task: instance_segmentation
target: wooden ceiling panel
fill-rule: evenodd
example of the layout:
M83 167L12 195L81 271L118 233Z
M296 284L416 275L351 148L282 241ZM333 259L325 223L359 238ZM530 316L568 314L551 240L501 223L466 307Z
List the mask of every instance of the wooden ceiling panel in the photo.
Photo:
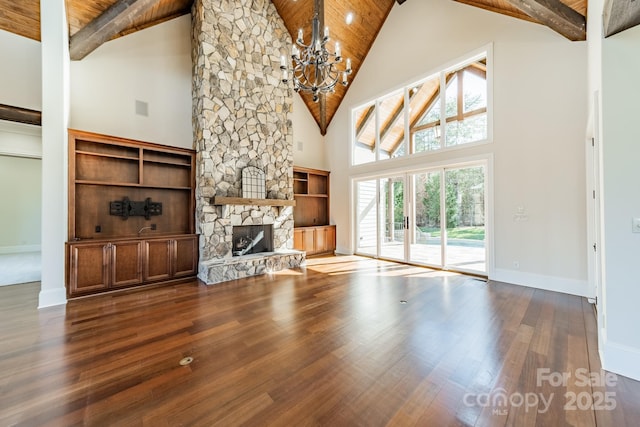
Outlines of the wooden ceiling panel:
M69 36L70 38L78 32L78 31L91 22L116 2L118 0L88 0L84 1L74 0L65 0L67 11L67 18L69 29Z
M340 41L343 57L352 59L352 73L349 77L349 83L353 81L381 27L394 4L394 0L324 0L324 25L329 27L331 40L329 44L332 50L335 42ZM299 28L303 29L306 41L310 38L311 30L311 21L313 17L313 0L272 0L294 41ZM334 93L327 95L325 103L326 107L324 123L320 109L320 103L314 103L311 94L299 93L324 134L347 91L348 87L337 85ZM354 21L348 26L345 19L348 12L354 12Z
M13 0L0 0L0 29L6 31L26 37L35 40L40 40L40 0L23 0L19 1Z
M513 0L455 0L455 1L480 8L520 19L526 20L544 25L542 22L528 15L513 5ZM568 6L586 18L587 8L587 0L562 0L562 3Z
M344 58L351 57L353 71L349 78L349 84L353 82L377 35L396 1L392 0L322 0L324 7L324 17L325 25L329 26L332 40L331 45L336 41L340 41ZM0 29L36 40L40 40L40 0L0 0ZM130 26L116 34L113 39L154 25L190 12L193 0L159 0L150 10L134 18ZM306 40L310 37L314 0L271 0L293 38L297 36L298 29L303 28ZM119 0L65 0L70 38ZM327 95L321 103L314 103L310 94L300 94L318 124L323 134L334 116L349 87L337 85L335 93ZM459 2L528 21L539 22L513 5L515 0L454 0ZM563 0L564 4L585 17L587 9L587 0ZM350 25L346 24L345 17L348 12L354 12L354 22ZM319 112L322 104L324 108L324 113ZM399 5L405 1L398 1Z
M504 0L453 0L455 1L489 11L532 22L539 23L538 21L530 17Z
M115 38L149 27L179 16L189 13L193 0L159 0L148 12L143 14L136 18L128 28L118 34ZM66 0L69 29L69 36L71 37L99 16L110 7L118 1L116 0Z
M148 12L144 14L134 21L131 27L121 32L118 36L123 36L175 18L190 13L191 7L193 0L162 0Z

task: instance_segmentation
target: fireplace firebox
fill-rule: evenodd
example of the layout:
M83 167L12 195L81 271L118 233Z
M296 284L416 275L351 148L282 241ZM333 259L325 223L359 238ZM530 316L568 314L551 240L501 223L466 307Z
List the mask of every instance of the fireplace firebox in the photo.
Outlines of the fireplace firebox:
M266 252L273 252L273 225L247 225L245 226L234 226L232 230L232 256L238 256Z

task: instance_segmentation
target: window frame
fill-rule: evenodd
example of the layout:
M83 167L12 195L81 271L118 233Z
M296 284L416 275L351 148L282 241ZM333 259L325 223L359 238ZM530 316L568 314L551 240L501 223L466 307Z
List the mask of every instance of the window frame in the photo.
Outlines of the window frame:
M350 126L351 145L350 167L357 167L385 162L392 162L419 156L430 156L447 151L465 149L480 145L488 144L493 142L493 59L492 44L488 44L441 67L437 70L423 75L409 83L393 88L374 98L360 104L351 109ZM457 106L457 115L446 118L446 96L442 96L449 85L446 80L449 73L455 76L459 72L459 81L465 81L460 79L469 65L482 59L486 60L486 107L464 112L464 103ZM381 156L380 140L381 114L380 105L381 101L401 91L404 93L404 105L403 109L404 129L402 140L390 154L388 158ZM435 78L439 78L437 101L440 105L440 121L411 127L410 108L410 92L413 88ZM482 139L446 146L447 129L447 123L458 122L460 118L465 119L482 115L486 113L486 136ZM375 139L371 149L374 154L373 160L356 163L357 155L357 150L366 144L359 142L356 133L357 112L374 105ZM434 127L439 127L440 139L440 147L436 149L425 150L416 152L414 136L417 132ZM404 155L394 156L393 153L404 145L405 149ZM432 105L416 122L420 121L433 107ZM460 91L464 91L464 83L458 85Z

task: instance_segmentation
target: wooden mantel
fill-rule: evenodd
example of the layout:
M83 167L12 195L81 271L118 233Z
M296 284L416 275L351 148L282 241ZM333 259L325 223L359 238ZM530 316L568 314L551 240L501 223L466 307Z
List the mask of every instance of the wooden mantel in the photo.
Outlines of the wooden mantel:
M272 206L276 207L289 206L296 206L296 200L272 199L256 199L252 198L232 197L214 196L216 197L212 197L210 203L213 205L242 205L265 206Z

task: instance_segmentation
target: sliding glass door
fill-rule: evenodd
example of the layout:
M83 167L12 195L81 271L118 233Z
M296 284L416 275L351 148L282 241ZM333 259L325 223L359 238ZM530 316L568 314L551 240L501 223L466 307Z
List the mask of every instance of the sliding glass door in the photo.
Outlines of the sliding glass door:
M457 270L486 271L486 253L485 196L485 168L481 166L445 170L445 191L447 192L446 211L447 224L446 229L447 266Z
M477 274L486 274L486 166L481 164L462 167L442 168L408 174L381 177L356 182L357 229L356 233L357 241L356 253L376 257Z
M412 214L414 227L410 228L410 249L409 262L442 267L443 252L441 222L441 201L442 171L432 171L412 175L412 197L414 208Z
M405 232L406 226L405 201L404 197L405 191L405 176L396 176L394 177L381 178L379 181L380 191L380 249L380 257L388 259L403 261L405 260Z
M363 255L373 256L377 256L378 250L378 240L377 236L378 222L378 211L377 200L378 196L377 189L377 180L368 180L366 181L358 181L356 184L357 203L356 204L356 223L358 234L356 241L356 252Z

